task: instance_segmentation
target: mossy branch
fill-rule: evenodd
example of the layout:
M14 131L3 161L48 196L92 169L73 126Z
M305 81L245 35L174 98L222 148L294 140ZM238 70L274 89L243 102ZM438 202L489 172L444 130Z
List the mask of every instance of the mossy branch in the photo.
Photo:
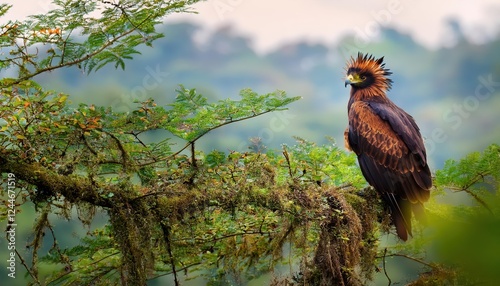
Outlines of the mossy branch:
M101 207L108 208L113 206L112 201L99 193L99 188L88 179L83 177L65 176L50 170L38 163L25 163L16 161L12 161L0 156L0 173L14 173L17 178L37 187L39 195L45 197L56 196L59 194L64 196L70 203L85 202Z

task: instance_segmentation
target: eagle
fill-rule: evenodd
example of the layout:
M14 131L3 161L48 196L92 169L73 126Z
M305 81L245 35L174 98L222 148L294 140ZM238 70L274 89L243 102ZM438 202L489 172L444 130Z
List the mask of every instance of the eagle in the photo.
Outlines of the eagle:
M376 59L373 55L358 53L357 58L352 57L347 61L345 86L350 85L351 89L348 104L348 126L345 132L345 144L347 149L354 152L357 156L361 171L367 181L379 194L384 204L389 210L392 222L395 226L398 237L405 242L412 235L411 226L412 212L418 220L424 218L424 210L423 203L429 199L432 179L426 156L426 151L420 131L412 116L399 107L387 97L386 92L390 90L393 82L389 77L392 73L385 68L384 57Z

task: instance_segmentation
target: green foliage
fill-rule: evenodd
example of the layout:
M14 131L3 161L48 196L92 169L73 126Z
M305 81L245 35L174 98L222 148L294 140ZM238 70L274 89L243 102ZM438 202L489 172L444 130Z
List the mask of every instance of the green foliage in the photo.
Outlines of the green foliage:
M175 103L171 104L172 108L169 112L167 121L168 125L168 130L177 136L186 140L192 142L217 127L247 119L270 112L284 110L285 106L301 98L299 97L287 97L285 92L279 91L263 95L260 95L249 89L245 89L240 92L241 101L228 99L209 104L203 96L197 93L195 89L186 89L181 85L177 92L178 92Z
M473 152L460 161L450 160L446 161L444 169L436 172L436 183L447 188L468 193L487 209L489 209L487 203L481 197L487 196L499 188L498 183L500 180L500 160L498 160L500 149L499 145L493 144L488 147L482 154L478 152Z
M82 239L81 244L71 248L66 249L52 248L45 256L40 259L41 263L60 265L64 271L51 273L47 278L48 280L59 285L69 285L73 284L86 285L94 283L101 285L115 285L119 280L119 275L117 271L120 267L121 259L120 254L112 238L110 227L95 230L86 237Z
M8 23L1 26L0 47L11 51L7 55L3 55L1 59L0 71L12 67L18 68L19 74L18 82L28 79L38 74L63 67L76 65L87 73L97 70L108 64L112 63L116 67L125 68L125 60L130 60L134 54L139 54L136 47L143 45L151 46L152 42L162 37L161 33L156 32L155 25L160 24L165 15L176 12L186 12L188 6L199 1L164 1L148 0L119 3L99 0L83 1L70 0L66 1L54 0L53 3L58 7L45 13L31 16L24 22L17 21ZM0 16L6 13L10 6L3 4L0 8ZM94 17L94 13L100 13L102 17Z
M337 186L341 186L346 182L350 184L348 187L361 188L366 184L359 170L355 164L356 160L356 156L352 153L347 155L343 152L339 152L337 147L334 144L334 140L330 138L331 145L322 146L318 146L312 142L296 137L301 144L295 146L291 148L284 147L284 154L292 174L297 180L332 184ZM287 175L285 174L280 174L280 178Z
M3 4L4 3L0 4L0 17L6 14L12 6L13 5Z
M0 145L10 152L16 152L16 156L24 160L28 158L35 161L40 162L47 160L47 155L67 145L67 140L72 140L67 137L61 137L67 131L70 119L68 115L63 115L60 113L66 104L67 95L44 91L38 84L32 81L24 81L12 87L0 89L0 114L1 122ZM54 136L41 138L39 135L46 132ZM2 79L3 83L11 81L8 79Z

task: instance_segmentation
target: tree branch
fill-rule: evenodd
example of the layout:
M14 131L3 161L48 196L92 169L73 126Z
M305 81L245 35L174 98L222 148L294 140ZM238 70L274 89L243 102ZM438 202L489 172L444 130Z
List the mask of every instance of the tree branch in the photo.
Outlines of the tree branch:
M197 262L189 265L184 266L183 268L177 269L178 272L182 271L186 271L190 268L201 264L201 262ZM151 280L159 278L164 276L173 274L173 271L169 272L167 272L153 277L147 280Z
M167 250L169 257L169 264L170 262L172 268L172 272L174 276L174 282L176 286L180 285L178 280L174 257L172 252L172 248L170 234L170 226L168 225L164 222L160 222L160 225L163 232Z
M26 262L20 254L18 250L16 248L15 252L18 257L20 260L22 265L24 266L28 273L33 279L37 284L37 285L41 285L40 281L39 281L37 276L32 272L32 268L31 270L26 263Z
M106 43L101 47L93 52L89 53L82 57L68 62L62 62L55 66L50 66L42 69L38 69L32 73L25 76L21 77L9 84L14 85L31 78L42 73L58 69L64 67L72 66L77 65L85 61L94 57L121 39L139 29L135 26L131 28L120 35L113 38ZM150 16L137 25L138 27L149 20ZM66 44L66 41L63 43Z
M433 269L436 269L437 267L422 260L408 255L402 254L392 254L386 255L386 251L383 256L378 256L375 258L384 258L385 260L385 257L402 257L416 262L424 265Z
M387 249L387 248L384 249L383 262L383 267L384 273L386 277L388 280L388 286L390 286L392 283L392 281L389 276L387 272L386 265Z
M70 202L84 201L92 204L93 205L109 208L113 206L112 202L109 199L102 196L96 186L93 185L89 179L82 177L73 177L61 175L53 171L47 169L38 163L25 163L6 159L0 156L0 173L14 173L16 177L30 184L38 187L38 191L50 192L50 195L54 196L58 194L62 195Z
M260 113L255 113L249 116L244 117L236 119L231 119L220 124L216 126L214 126L204 131L197 136L193 139L191 140L184 146L179 150L173 154L170 155L163 159L169 159L176 156L196 142L199 139L208 133L214 130L224 126L227 125L241 121L257 117L258 116L272 112L277 110L277 108L273 109L269 109L264 111Z

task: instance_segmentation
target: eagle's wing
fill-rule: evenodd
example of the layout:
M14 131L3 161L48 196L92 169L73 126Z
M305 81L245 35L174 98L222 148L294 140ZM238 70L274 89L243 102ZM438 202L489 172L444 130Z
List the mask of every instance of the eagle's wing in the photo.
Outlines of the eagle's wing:
M423 141L419 129L412 116L407 113L396 105L390 105L378 102L369 102L368 105L381 119L389 123L393 131L398 135L418 161L419 164L415 167L427 167L426 153Z
M348 142L353 151L357 153L362 170L368 182L381 192L396 194L413 203L427 201L430 193L429 189L432 184L430 172L425 157L425 150L421 136L417 126L411 117L397 106L374 102L359 101L352 104L349 111L349 121Z
M419 216L423 215L423 202L427 201L430 195L430 188L432 184L430 171L427 165L425 151L418 127L410 116L396 106L374 102L358 101L351 105L349 111L349 126L347 131L346 146L350 147L358 156L359 164L364 176L370 185L374 186L391 208L393 220L400 238L407 240L407 233L411 233L411 210Z

